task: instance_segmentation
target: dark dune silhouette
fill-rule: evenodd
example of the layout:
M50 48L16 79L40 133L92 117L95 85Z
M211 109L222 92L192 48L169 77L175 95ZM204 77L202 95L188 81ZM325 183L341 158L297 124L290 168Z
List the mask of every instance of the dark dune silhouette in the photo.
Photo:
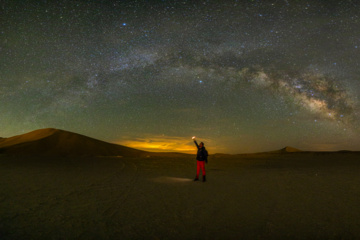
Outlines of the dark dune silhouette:
M147 152L115 144L109 143L75 133L52 128L46 128L37 130L24 134L8 138L0 139L0 153L23 155L37 155L60 156L114 156L137 157L148 156Z

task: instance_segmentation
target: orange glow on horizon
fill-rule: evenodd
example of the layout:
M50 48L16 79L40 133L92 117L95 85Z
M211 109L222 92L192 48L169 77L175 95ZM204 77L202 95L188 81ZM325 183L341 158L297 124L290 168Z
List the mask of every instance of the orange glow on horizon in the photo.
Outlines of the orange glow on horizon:
M138 138L131 140L123 140L117 141L114 143L129 147L141 150L155 152L178 152L191 154L195 154L197 151L196 147L191 138L174 137L162 136L157 136L153 137L143 138ZM200 140L205 142L207 140Z

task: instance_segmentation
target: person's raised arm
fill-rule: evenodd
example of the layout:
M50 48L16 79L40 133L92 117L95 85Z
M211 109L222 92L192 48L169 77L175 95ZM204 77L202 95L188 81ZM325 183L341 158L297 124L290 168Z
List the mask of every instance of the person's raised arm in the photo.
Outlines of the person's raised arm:
M194 142L198 149L199 149L199 145L197 143L195 139L194 138Z
M199 145L197 143L195 138L197 137L193 136L192 138L194 141L194 142L198 149L199 149Z

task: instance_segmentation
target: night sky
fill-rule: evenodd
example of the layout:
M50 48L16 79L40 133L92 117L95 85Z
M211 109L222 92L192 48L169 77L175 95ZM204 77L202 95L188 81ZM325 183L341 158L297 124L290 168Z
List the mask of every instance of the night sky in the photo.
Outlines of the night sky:
M178 1L174 0L152 1L90 1L2 0L0 12L0 137L9 137L37 129L51 127L75 132L102 140L147 150L178 151L186 152L194 149L191 137L195 135L200 141L204 141L209 152L242 153L275 150L289 145L304 150L360 150L360 98L360 4L356 1L303 0L243 1Z

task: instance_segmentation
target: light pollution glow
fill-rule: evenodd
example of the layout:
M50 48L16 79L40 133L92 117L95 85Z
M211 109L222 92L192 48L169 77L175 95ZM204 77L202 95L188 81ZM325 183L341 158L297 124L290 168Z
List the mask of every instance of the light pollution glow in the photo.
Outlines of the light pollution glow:
M191 137L187 138L181 137L157 136L145 138L137 138L130 140L119 140L114 143L122 145L129 147L141 150L155 152L178 152L191 154L195 154L197 150L195 145L191 139ZM204 141L207 148L207 144L211 145L212 140L206 139L202 139L197 141ZM211 147L210 148L213 153L217 152L222 149Z

